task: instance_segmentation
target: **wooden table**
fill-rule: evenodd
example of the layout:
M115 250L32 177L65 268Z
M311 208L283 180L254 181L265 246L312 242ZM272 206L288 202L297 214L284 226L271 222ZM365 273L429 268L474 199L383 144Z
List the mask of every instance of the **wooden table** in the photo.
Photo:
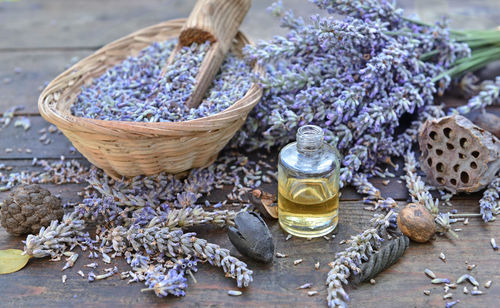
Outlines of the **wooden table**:
M62 135L51 134L52 144L45 146L39 142L38 130L49 125L39 115L36 103L41 87L59 73L70 63L91 53L102 45L137 29L169 19L187 16L195 0L145 1L118 0L98 1L34 0L0 1L0 110L0 114L13 105L24 105L25 109L19 113L30 118L32 126L27 132L12 125L0 132L0 162L13 167L13 171L30 170L33 157L55 160L61 156L86 161L82 156L69 151L70 142ZM262 265L242 257L254 271L254 283L239 297L229 297L226 290L235 288L234 280L224 278L221 270L203 264L196 275L197 283L189 282L190 286L185 297L158 298L151 294L141 293L142 284L128 284L116 276L103 281L89 283L75 273L88 261L81 258L73 268L64 272L69 277L65 285L61 283L62 263L50 262L46 259L31 260L26 268L14 274L0 276L0 306L82 306L152 306L167 305L187 307L210 306L295 306L300 307L325 306L327 265L344 246L338 243L364 229L374 213L363 210L362 198L350 188L345 188L341 199L340 224L336 238L330 241L320 238L311 241L295 238L285 242L286 235L274 220L269 223L275 241L276 251L288 254L289 258L275 259L273 264ZM451 291L461 302L459 307L498 307L500 287L499 253L491 249L489 239L500 234L500 222L485 224L478 219L471 219L467 227L457 223L454 228L463 228L459 241L441 237L429 244L412 244L399 262L378 276L375 285L365 284L348 288L353 307L444 307L442 286L433 286L423 272L424 268L430 268L439 276L454 279L467 272L465 261L478 266L471 271L487 294L475 297L463 294L462 287ZM418 1L404 0L400 5L409 11L418 13L424 20L432 21L444 13L449 14L455 27L483 28L497 26L500 15L500 4L497 0L481 1ZM242 28L253 38L268 38L283 31L265 11L269 1L255 0ZM402 206L407 203L408 195L405 187L394 178L386 187L380 178L372 182L382 190L383 195L392 197ZM234 255L240 257L227 238L225 231L208 227L194 228L200 236L230 249ZM454 208L461 212L478 212L478 200L482 194L456 196L452 202ZM63 201L76 201L83 185L46 185L52 192L61 194ZM0 233L0 249L22 248L21 237L10 236L1 228ZM313 6L302 0L284 1L303 15L308 15L316 11ZM310 281L319 294L312 297L295 287ZM224 199L224 191L218 191L211 198L215 201ZM456 105L464 102L453 98L445 98L448 104ZM120 259L117 264L121 272L129 267ZM482 285L488 280L494 281L492 287L485 290ZM447 256L446 264L437 257L441 251ZM264 186L264 190L276 190L273 184ZM294 267L293 261L300 258L305 261ZM320 270L314 270L314 263L320 261ZM423 294L425 289L431 290L430 297ZM7 153L4 148L14 148L13 152ZM490 70L486 74L498 74L498 71ZM0 193L1 200L7 193Z

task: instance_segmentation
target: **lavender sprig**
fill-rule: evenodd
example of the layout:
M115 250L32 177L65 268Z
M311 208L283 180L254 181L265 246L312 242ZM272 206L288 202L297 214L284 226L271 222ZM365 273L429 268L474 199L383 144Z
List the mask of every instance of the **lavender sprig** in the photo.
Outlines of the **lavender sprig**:
M396 201L391 198L385 198L387 199L382 198L380 190L373 186L368 180L367 176L364 174L357 174L353 176L353 180L352 184L356 187L358 193L368 196L363 199L363 202L369 204L373 205L373 210L376 210L380 208L386 210L391 209L397 207Z
M59 256L73 245L78 243L77 237L84 235L82 231L85 227L85 222L82 220L77 212L73 212L64 215L61 221L53 220L47 228L43 227L40 230L38 235L28 235L25 241L22 242L25 244L24 250L24 254L37 258L42 258L48 256L55 257Z
M362 262L366 262L376 249L380 247L383 237L387 235L387 231L395 227L394 219L397 216L391 211L385 215L376 215L371 221L372 226L358 235L353 237L349 240L350 246L343 251L336 254L336 259L328 265L332 268L330 269L326 283L328 290L327 302L329 307L347 307L347 303L350 298L343 288L343 284L347 285L349 276L360 273L360 266Z
M486 222L492 221L494 219L493 215L497 215L500 211L500 204L499 200L500 188L500 177L496 177L489 185L488 188L484 191L483 196L479 201L480 211L483 221Z
M436 216L439 211L439 199L434 200L432 196L429 191L430 188L424 183L419 175L417 175L417 164L414 153L409 151L405 156L405 165L404 170L406 171L406 175L404 177L406 181L406 185L411 196L412 202L416 203L420 203L424 205L429 211L432 215Z
M469 100L467 104L456 108L451 109L450 114L466 114L472 111L480 109L484 110L488 106L495 104L499 102L500 88L500 76L497 76L494 82L489 80L481 83L480 88L480 92Z
M161 253L166 256L170 257L187 256L196 256L202 260L207 260L209 263L218 267L222 267L227 276L236 279L238 287L248 286L252 279L252 271L248 269L245 263L230 255L229 250L222 248L215 244L209 243L205 240L197 238L194 233L185 233L179 229L171 229L160 225L150 225L144 229L137 226L132 226L128 229L121 226L115 228L112 233L114 234L113 243L113 248L119 252L123 252L125 239L137 253L144 249L148 255L156 253Z

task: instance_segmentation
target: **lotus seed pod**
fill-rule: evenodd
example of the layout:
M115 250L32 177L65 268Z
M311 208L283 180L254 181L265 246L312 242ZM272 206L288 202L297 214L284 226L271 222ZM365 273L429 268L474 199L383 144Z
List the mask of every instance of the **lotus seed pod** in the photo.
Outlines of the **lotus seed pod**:
M427 209L424 205L420 204L410 203L401 210L397 218L397 222L399 227L403 234L407 236L414 241L423 243L429 241L435 233L435 225L434 218Z
M458 115L454 115L436 119L428 120L423 125L418 138L420 149L422 154L420 158L421 168L427 176L427 182L438 188L445 188L452 192L475 192L485 187L494 179L495 175L500 168L500 141L489 132L475 125L465 117Z

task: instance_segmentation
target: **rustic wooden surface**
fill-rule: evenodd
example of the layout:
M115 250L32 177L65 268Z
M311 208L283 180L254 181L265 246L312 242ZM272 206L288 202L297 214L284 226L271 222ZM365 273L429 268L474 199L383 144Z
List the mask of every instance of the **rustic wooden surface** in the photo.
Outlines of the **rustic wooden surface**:
M98 1L32 0L0 1L0 103L0 113L15 105L24 105L25 109L19 113L30 116L32 128L26 132L11 125L0 132L0 162L13 167L13 171L32 170L31 159L36 157L54 160L62 155L86 162L80 155L69 151L70 143L61 134L49 134L51 145L41 145L38 130L49 125L39 116L36 104L39 88L56 76L70 63L90 54L97 48L136 29L168 19L187 16L195 0L143 1L120 0ZM220 270L203 264L196 275L197 283L191 282L185 298L158 298L150 294L141 293L142 284L127 284L116 276L103 281L89 283L75 273L88 261L82 257L73 268L64 272L69 278L64 286L61 281L63 263L45 260L31 260L26 268L14 274L0 276L0 306L106 307L111 306L155 306L166 305L187 307L210 306L232 307L238 305L257 307L277 307L294 305L300 307L325 306L327 265L344 246L338 243L362 230L372 216L371 212L364 211L360 196L351 188L345 188L341 199L340 224L336 238L330 241L320 238L309 241L296 238L284 241L286 236L275 221L268 222L275 240L276 251L288 254L288 258L274 260L273 264L262 265L242 257L254 271L254 282L241 297L228 297L227 290L236 288L233 280L225 278ZM475 297L463 294L461 288L451 291L454 295L453 299L460 299L460 307L494 307L498 305L500 289L499 253L490 249L489 238L500 235L500 223L483 224L479 219L471 219L467 227L456 223L455 228L463 228L458 241L441 237L428 244L412 243L405 256L393 266L378 276L376 285L364 284L348 288L352 307L444 307L442 286L432 286L423 272L424 268L430 268L439 276L454 279L467 272L465 261L478 265L471 273L480 281L484 295ZM500 1L404 0L399 4L429 22L445 14L453 19L452 25L459 28L482 28L498 26L500 18ZM282 32L277 22L264 11L271 1L253 0L253 6L242 27L253 39L266 38ZM382 185L382 179L373 179L374 184L381 189L384 196L391 196L403 207L408 198L405 187L394 178L388 185ZM231 249L235 256L241 257L230 243L225 231L210 227L193 228L202 237ZM480 193L469 195L459 195L453 199L453 207L460 212L478 212L477 203ZM61 185L46 185L52 192L61 194L63 201L76 201L83 184ZM0 249L22 248L21 237L12 237L0 228ZM306 16L317 11L304 0L284 0L286 4ZM294 289L305 282L313 283L313 290L319 291L319 295L308 297L306 291ZM215 191L208 199L212 201L223 200L225 191ZM449 105L456 105L464 102L455 98L444 98ZM126 270L128 265L118 259L117 264L121 271ZM493 286L487 290L482 287L487 280L493 280ZM447 262L443 263L438 257L440 251L446 254ZM294 266L293 259L304 258L304 263ZM499 73L497 69L488 69L487 74L491 76ZM265 185L264 190L275 190L275 185ZM314 263L320 261L320 270L314 270ZM431 290L431 296L422 295L425 289ZM4 148L14 148L13 152L7 153ZM0 193L0 199L4 199L6 193Z

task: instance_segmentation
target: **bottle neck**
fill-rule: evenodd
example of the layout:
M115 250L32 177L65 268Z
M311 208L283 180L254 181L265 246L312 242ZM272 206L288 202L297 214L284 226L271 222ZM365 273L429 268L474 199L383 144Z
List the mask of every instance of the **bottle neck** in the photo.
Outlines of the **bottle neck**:
M306 154L311 154L316 152L320 150L323 144L324 140L324 134L321 128L315 125L306 125L299 128L296 135L297 143L297 149L299 153Z

